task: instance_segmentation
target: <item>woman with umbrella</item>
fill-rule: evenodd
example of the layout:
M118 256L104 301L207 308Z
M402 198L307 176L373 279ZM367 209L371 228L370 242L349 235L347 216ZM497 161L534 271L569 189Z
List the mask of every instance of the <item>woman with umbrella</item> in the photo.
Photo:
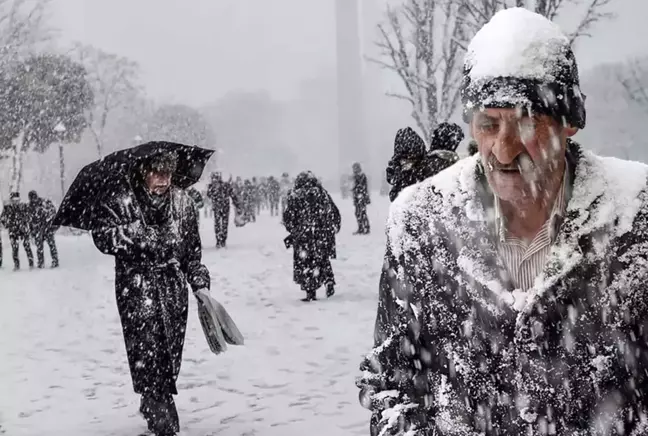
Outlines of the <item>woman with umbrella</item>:
M197 163L190 158L201 149L166 143L150 143L111 155L84 168L66 196L56 220L59 224L90 229L95 244L101 252L116 257L116 297L134 390L142 396L140 410L152 432L157 436L173 436L179 431L179 420L173 397L177 393L176 382L180 369L188 312L187 283L196 292L210 287L209 271L201 262L202 251L194 202L184 189L197 180L211 152L206 151L204 161ZM94 202L87 199L92 193L95 197Z

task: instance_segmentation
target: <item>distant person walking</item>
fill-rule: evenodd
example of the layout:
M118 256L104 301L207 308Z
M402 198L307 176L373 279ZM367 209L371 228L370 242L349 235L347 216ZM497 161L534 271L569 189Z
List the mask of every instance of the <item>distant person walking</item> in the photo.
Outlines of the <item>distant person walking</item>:
M20 270L19 246L21 242L27 257L29 266L32 269L34 265L33 253L30 244L29 213L26 203L20 202L20 196L18 192L14 192L10 194L10 199L9 203L5 205L2 215L0 215L0 224L8 230L14 265L14 270Z
M366 175L362 171L361 167L359 163L353 163L353 181L352 192L358 229L354 234L359 235L365 235L370 233L370 224L367 213L367 207L371 202L369 193L368 182Z
M52 221L56 213L56 208L51 200L38 196L37 192L32 190L29 194L28 212L30 232L36 246L37 256L37 264L38 268L43 268L45 263L44 246L46 242L48 244L51 257L51 267L55 268L59 266L59 258L55 238L55 233L58 228L52 227Z
M335 279L330 260L336 257L336 240L335 235L340 231L341 219L339 211L328 193L311 172L303 172L297 177L295 184L288 197L286 210L283 215L283 222L289 235L285 240L286 247L293 247L293 279L306 293L306 297L301 301L308 302L316 300L316 290L325 285L327 298L333 296L335 292Z

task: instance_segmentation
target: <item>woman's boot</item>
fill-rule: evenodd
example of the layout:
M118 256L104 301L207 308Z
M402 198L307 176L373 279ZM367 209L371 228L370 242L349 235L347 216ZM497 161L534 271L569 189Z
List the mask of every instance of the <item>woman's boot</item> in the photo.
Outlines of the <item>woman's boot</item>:
M179 420L177 411L172 394L164 394L160 396L155 396L146 394L143 395L140 407L140 411L147 422L149 431L153 432L155 436L175 436L179 430Z

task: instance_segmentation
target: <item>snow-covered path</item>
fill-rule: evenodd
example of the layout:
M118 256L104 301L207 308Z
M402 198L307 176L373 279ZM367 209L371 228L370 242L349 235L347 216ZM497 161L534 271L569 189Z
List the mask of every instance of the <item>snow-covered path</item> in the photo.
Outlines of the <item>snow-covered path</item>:
M258 222L241 229L231 229L230 248L224 251L213 250L214 237L205 219L202 224L204 259L212 274L212 294L225 305L247 338L245 347L234 347L218 357L209 352L192 303L177 402L184 436L206 436L210 435L317 436L367 435L369 413L359 406L354 382L360 358L371 346L379 273L384 248L383 225L389 202L376 196L370 211L374 233L366 237L351 236L355 225L350 201L337 201L343 215L343 229L338 238L338 259L333 264L338 283L336 296L306 305L299 300L303 295L292 282L291 252L283 247L284 232L277 219L263 213ZM137 412L139 399L132 391L114 293L112 259L97 252L88 237L58 237L63 268L53 270L11 272L11 259L5 239L5 265L0 271L0 427L10 436L139 435L146 427Z

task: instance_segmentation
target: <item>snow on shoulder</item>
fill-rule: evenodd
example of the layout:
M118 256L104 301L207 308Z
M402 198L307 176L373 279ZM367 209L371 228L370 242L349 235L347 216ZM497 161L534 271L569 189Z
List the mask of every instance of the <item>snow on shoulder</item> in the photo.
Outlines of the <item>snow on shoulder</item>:
M465 60L466 66L470 68L470 77L472 81L479 81L502 77L514 77L524 79L532 79L548 82L553 81L560 65L565 65L567 61L565 54L570 42L559 26L540 15L523 8L510 8L499 12L475 35L468 48Z
M421 221L430 221L433 214L437 214L441 209L441 203L449 198L451 193L459 193L461 187L465 189L466 182L475 184L474 177L475 168L479 159L478 154L461 160L432 177L404 189L394 201L390 208L387 224L387 234L393 253L397 257L417 243L407 237L407 226L414 219ZM464 208L463 198L459 196L454 199L457 206Z

